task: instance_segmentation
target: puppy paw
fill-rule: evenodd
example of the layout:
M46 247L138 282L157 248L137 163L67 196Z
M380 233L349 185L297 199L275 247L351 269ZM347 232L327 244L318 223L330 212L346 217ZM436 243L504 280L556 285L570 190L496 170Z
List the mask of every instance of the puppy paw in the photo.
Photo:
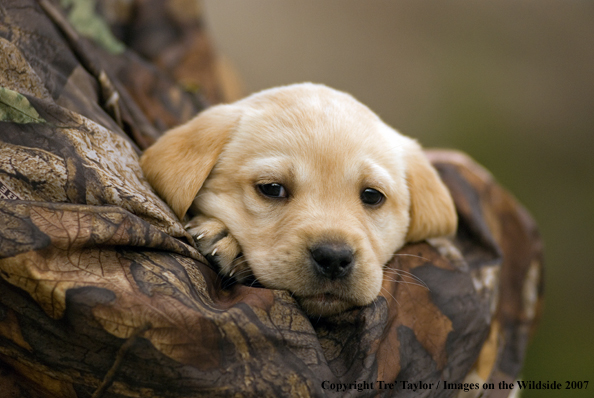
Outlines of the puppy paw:
M203 216L198 216L191 219L185 227L188 232L193 238L200 253L204 255L211 264L219 268L221 274L227 276L234 277L239 280L247 277L249 273L241 255L241 248L237 241L229 232L226 226L220 221L214 218Z

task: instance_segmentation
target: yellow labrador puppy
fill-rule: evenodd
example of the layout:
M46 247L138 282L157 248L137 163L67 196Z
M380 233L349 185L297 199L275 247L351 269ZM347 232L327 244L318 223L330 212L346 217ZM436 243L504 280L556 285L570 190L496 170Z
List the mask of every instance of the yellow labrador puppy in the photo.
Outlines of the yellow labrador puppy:
M372 111L349 95L321 85L304 83L265 90L232 104L211 107L187 123L168 132L143 154L141 164L147 180L182 220L191 206L195 216L186 227L196 240L199 250L226 275L243 282L250 274L265 287L289 290L308 314L324 316L371 303L380 293L384 265L405 243L454 233L458 218L449 193L415 141L400 134L380 120Z

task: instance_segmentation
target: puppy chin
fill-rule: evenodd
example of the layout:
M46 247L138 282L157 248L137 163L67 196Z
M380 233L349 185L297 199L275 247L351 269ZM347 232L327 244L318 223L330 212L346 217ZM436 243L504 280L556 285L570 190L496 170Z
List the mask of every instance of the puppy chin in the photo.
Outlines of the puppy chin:
M372 303L380 293L383 277L382 267L378 265L378 270L355 270L351 276L343 280L329 280L306 271L296 272L284 272L282 277L276 273L272 278L268 272L268 278L255 277L262 285L273 289L288 290L308 316L330 316L342 312L351 308L364 306ZM259 272L254 272L255 276Z
M296 295L295 298L304 311L311 316L324 316L322 317L333 315L359 305L347 299L344 299L339 296L332 293L323 293L318 295L300 297Z

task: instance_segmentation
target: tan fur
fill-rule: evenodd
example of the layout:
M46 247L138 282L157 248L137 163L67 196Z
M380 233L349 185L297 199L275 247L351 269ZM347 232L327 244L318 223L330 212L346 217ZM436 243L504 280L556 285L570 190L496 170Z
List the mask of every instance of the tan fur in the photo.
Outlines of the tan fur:
M187 123L171 130L164 135L152 146L146 150L140 160L140 164L147 179L153 187L170 206L178 218L182 219L211 170L213 168L235 122L233 116L240 114L232 111L232 107L227 105L220 105L206 110Z
M349 95L323 86L306 83L267 90L230 105L216 106L202 113L190 122L167 133L142 156L141 163L148 181L181 219L192 203L198 214L187 226L201 251L215 259L222 273L243 281L249 271L266 287L290 290L309 314L329 315L356 305L368 305L378 296L381 287L383 266L404 243L454 233L456 226L456 213L449 193L415 141L400 134L381 121L373 112ZM312 248L330 242L340 244L351 249L354 257L350 273L344 278L324 278L312 264ZM257 184L281 183L290 194L287 199L269 198L258 192ZM385 201L378 207L363 204L359 195L366 188L372 188L384 193Z
M411 199L410 212L410 223L406 241L411 242L421 241L430 238L452 234L457 226L457 216L453 201L447 189L440 179L436 171L425 156L419 146L415 144L416 148L411 148L407 158L408 171L407 176Z

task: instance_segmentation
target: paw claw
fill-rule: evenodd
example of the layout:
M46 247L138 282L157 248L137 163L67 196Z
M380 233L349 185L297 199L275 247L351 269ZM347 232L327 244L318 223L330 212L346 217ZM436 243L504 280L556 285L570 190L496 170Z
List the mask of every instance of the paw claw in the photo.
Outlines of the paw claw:
M240 256L241 250L239 244L229 232L223 223L216 219L203 216L196 216L186 226L186 230L193 236L197 249L203 254L212 265L217 266L222 274L233 277L238 270L238 267L249 268ZM246 271L245 274L250 274Z

